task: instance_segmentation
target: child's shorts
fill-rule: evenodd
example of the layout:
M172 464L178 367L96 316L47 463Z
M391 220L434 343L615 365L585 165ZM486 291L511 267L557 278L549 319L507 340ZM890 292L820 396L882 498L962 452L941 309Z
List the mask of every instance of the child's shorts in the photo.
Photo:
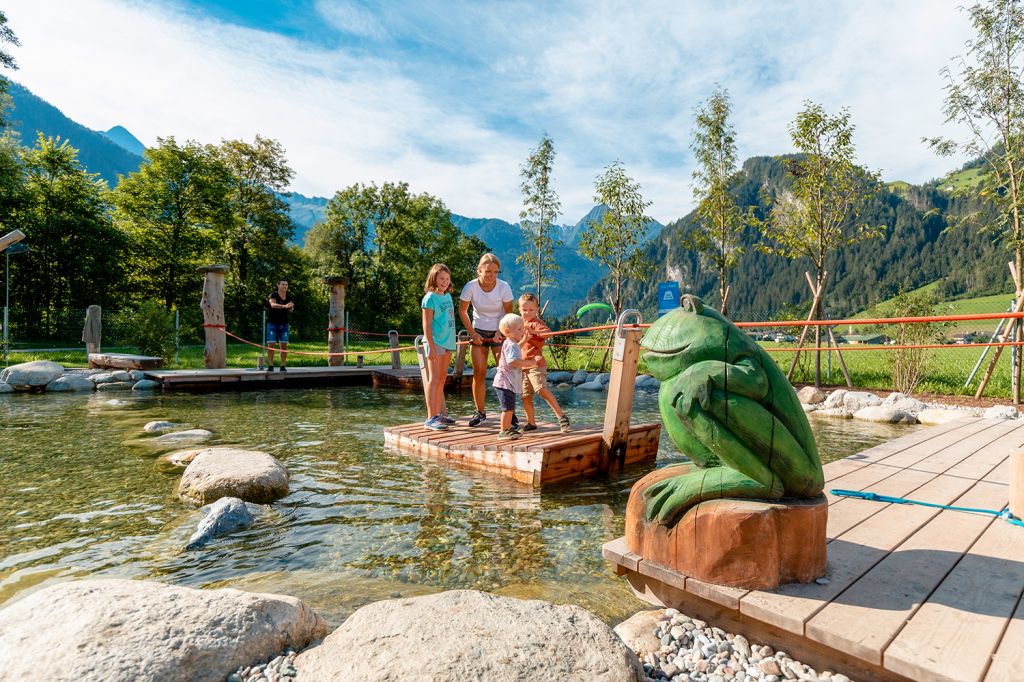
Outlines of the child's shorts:
M523 370L523 390L522 394L524 398L531 397L536 393L538 393L546 388L547 384L547 367L535 367L529 368Z
M495 387L498 397L498 401L502 411L514 411L516 406L516 395L512 390L496 387Z

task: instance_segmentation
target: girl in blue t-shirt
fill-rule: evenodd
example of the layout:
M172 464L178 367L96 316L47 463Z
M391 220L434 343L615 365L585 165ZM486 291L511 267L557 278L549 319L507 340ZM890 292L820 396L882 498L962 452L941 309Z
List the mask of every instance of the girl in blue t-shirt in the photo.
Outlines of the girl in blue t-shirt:
M427 345L427 358L429 377L425 395L428 418L424 426L434 430L446 430L455 420L448 418L444 395L444 386L452 354L456 348L454 305L450 294L452 283L450 270L442 262L432 266L424 286L425 294L421 302L423 336Z

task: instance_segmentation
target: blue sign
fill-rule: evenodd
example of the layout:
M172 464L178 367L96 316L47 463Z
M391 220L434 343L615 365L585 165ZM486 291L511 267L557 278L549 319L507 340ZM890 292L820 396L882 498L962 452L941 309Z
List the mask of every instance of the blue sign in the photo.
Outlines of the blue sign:
M670 312L679 306L680 298L680 287L678 281L660 282L658 289L658 316L660 317Z

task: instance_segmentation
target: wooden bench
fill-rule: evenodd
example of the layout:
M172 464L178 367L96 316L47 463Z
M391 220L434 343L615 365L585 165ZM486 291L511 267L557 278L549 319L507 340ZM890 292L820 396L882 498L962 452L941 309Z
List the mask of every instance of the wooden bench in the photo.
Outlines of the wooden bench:
M163 358L147 356L113 353L88 353L88 361L90 366L100 368L149 370L162 368L164 363Z

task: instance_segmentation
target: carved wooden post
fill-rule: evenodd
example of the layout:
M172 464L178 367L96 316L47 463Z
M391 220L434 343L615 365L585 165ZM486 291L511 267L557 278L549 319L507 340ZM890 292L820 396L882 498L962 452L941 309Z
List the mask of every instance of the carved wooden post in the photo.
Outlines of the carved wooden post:
M429 406L428 381L429 383L429 365L427 361L425 340L422 335L418 335L414 341L420 373L421 380L425 401ZM435 415L430 415L428 406L428 419Z
M388 332L389 342L389 347L395 349L399 347L399 334L397 330L391 330ZM400 351L392 350L391 355L392 369L401 369L401 362Z
M340 277L328 277L323 280L329 287L329 316L328 339L328 352L333 353L343 353L344 337L345 303L345 294L347 279ZM328 362L329 366L341 366L344 361L344 356L338 355L330 355Z
M87 308L85 321L82 336L82 341L86 344L87 358L87 365L90 369L95 368L95 366L89 355L101 352L102 320L102 310L100 306L96 305L91 305Z
M200 267L197 270L205 274L201 303L204 319L205 345L204 354L204 367L214 369L226 368L226 347L224 305L224 281L228 266L224 264L214 264Z
M638 310L626 310L619 317L613 337L613 348L612 363L602 438L602 446L598 466L600 473L607 473L613 469L621 469L625 462L630 421L634 395L637 366L640 353L640 341L644 330L638 326L627 328L623 325L629 316L635 317L637 326L643 321Z
M465 366L465 356L468 348L468 344L463 345L458 345L455 354L455 364L453 373L456 381L456 386L460 385L459 381L464 374ZM462 329L457 336L457 343L461 344L468 341L470 337L468 331Z
M1024 451L1012 452L1009 458L1010 475L1009 498L1009 509L1011 513L1019 518L1024 518Z

